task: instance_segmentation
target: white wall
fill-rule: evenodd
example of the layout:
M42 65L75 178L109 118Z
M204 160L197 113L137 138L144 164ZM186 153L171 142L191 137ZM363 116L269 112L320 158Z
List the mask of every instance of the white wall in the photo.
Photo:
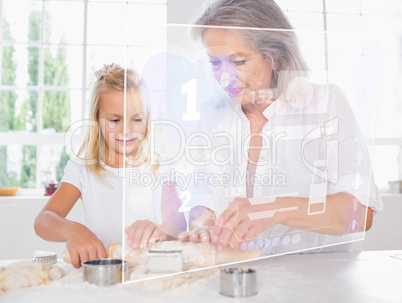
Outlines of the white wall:
M384 205L384 209L380 212L376 214L374 220L372 228L366 233L364 242L362 240L362 250L392 250L397 249L402 250L402 227L401 223L402 207L402 195L394 194L383 194L382 197Z
M207 0L167 0L167 19L168 23L175 23L190 24L198 14L200 9Z
M167 0L167 22L174 24L192 24L195 19L198 15L203 4L206 0ZM188 39L185 33L185 29L182 28L168 27L167 32L168 45L181 46L185 45Z
M16 197L0 197L0 259L30 259L36 250L49 251L57 253L58 258L62 258L63 253L66 248L64 243L49 242L42 239L35 234L34 229L34 221L36 216L46 203L49 197L28 197L18 196ZM74 221L83 222L84 215L80 199L70 213L67 218Z

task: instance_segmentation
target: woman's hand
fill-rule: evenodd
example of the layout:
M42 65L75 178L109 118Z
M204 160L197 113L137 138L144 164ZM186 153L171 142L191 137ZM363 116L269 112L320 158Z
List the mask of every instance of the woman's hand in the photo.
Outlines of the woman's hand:
M242 242L252 240L259 234L277 224L283 224L290 227L305 230L313 230L314 232L337 236L341 236L350 232L348 229L352 224L359 227L355 232L359 232L369 229L372 223L373 210L362 205L359 202L355 197L349 194L343 192L326 196L325 205L325 212L313 215L309 215L309 198L299 197L277 197L273 202L271 198L264 203L259 203L253 206L247 198L237 198L229 204L228 208L222 213L212 231L212 243L216 245L219 250L223 250L226 246L236 247ZM251 220L250 215L256 219Z
M102 242L97 238L93 232L83 225L77 223L72 229L67 239L66 244L71 258L71 262L74 267L77 268L81 267L81 263L90 260L105 258L107 258L107 253L105 248Z
M125 231L127 235L127 244L134 248L145 248L149 244L156 243L154 242L168 240L169 236L161 230L160 230L156 224L148 220L136 220L130 227L126 227Z
M210 233L212 231L211 227L203 226L188 232L184 232L180 234L179 234L178 238L180 241L184 241L197 242L206 243L211 242L211 238Z
M255 220L251 220L248 214L255 212L263 211L262 206L258 205L252 206L247 198L237 198L231 202L226 210L222 213L212 231L212 243L215 244L220 251L229 246L233 248L238 247L241 242L254 239L260 233L274 225L273 217Z
M212 229L216 222L216 218L214 212L207 208L202 206L197 206L190 211L190 215L189 219L190 223L190 232L183 232L178 235L178 239L181 241L185 241L206 243L211 242L211 236L210 236Z

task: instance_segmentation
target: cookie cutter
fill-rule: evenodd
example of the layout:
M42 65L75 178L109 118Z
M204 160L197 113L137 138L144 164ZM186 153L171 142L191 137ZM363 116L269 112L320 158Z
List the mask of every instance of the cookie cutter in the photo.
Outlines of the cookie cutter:
M104 259L99 259L88 261L82 262L83 271L83 275L84 281L101 286L108 286L123 282L122 281L122 273L127 271L127 262L119 259L113 259L108 258Z
M221 269L220 274L220 293L223 295L233 297L245 297L252 296L257 294L256 275L256 271L252 269L248 268L227 268L225 269Z
M182 250L177 250L155 249L149 249L147 256L147 272L160 273L172 273L179 272L183 271L183 255Z
M52 265L57 263L57 254L53 252L41 251L35 251L33 256L32 258L32 262L44 264L48 265Z

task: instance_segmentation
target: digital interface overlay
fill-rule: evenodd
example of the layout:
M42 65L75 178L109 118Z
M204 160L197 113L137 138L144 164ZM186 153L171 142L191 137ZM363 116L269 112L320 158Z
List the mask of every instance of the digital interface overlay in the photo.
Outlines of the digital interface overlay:
M360 53L347 52L341 45L330 45L327 53L314 53L314 45L302 48L302 55L324 63L321 69L310 68L306 76L297 76L299 71L278 70L277 79L290 78L282 89L260 85L258 71L241 62L255 59L238 53L223 42L219 47L226 53L215 53L192 34L194 27L190 25L154 25L169 33L164 52L158 46L154 52L148 50L139 56L127 47L127 68L133 68L142 76L141 97L150 119L150 135L146 143L153 161L158 167L157 171L134 170L125 176L123 229L136 220L151 220L169 237L169 245L158 240L142 248L142 257L150 253L149 249L182 250L183 266L173 271L146 276L148 259L143 261L144 275L131 275L130 282L194 270L213 268L217 266L295 252L319 252L354 249L357 242L365 239L366 209L378 197L371 173L370 150L375 129L375 110L378 104L378 80L376 75L381 74L379 42L377 38L356 33L348 34L360 47ZM180 235L196 233L200 240L206 232L211 240L218 229L233 245L223 248L217 243L198 243L194 245L179 241ZM346 34L295 31L297 36L310 38L335 36L339 39ZM344 66L326 64L334 53L344 59ZM133 256L133 249L126 244L123 236L122 258ZM250 114L244 110L251 104L263 109L260 114ZM149 26L132 23L128 27L128 36L132 28L138 31ZM174 267L177 262L176 254L163 258ZM169 42L169 36L182 38L181 43L173 44ZM236 29L216 27L217 29L236 32Z

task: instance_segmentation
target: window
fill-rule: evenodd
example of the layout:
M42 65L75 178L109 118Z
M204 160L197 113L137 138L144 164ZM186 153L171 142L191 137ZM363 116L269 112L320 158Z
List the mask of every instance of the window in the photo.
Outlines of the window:
M24 0L20 1L8 0L0 0L0 64L1 68L0 79L0 186L18 186L25 189L31 189L25 192L43 193L45 184L52 180L60 180L66 163L69 159L64 148L65 133L73 123L87 118L88 99L90 87L95 79L94 72L104 64L113 62L124 65L126 44L125 36L126 16L130 16L140 22L166 22L166 0L131 0L127 1L105 0ZM142 52L149 45L134 39L128 42L131 55Z
M45 184L53 179L60 180L67 157L64 148L65 133L71 124L87 117L89 91L94 79L93 72L104 64L112 62L124 64L126 51L124 29L126 22L167 23L167 0L0 0L0 169L0 186L18 186L42 192ZM361 41L362 34L369 33L375 37L371 45L369 39L366 48L379 56L370 58L373 70L367 71L373 83L380 86L365 98L374 98L379 106L371 109L372 115L360 121L375 141L372 151L374 173L378 186L386 191L389 187L388 181L402 179L402 169L395 165L402 156L401 150L402 142L402 88L400 84L402 79L402 31L399 24L402 13L401 2L397 0L387 0L380 4L374 0L275 0L288 15L298 34L304 55L311 69L323 72L330 82L339 85L344 91L355 110L372 103L360 96L356 85L350 85L350 78L359 78L359 65L364 59ZM148 32L131 30L127 48L129 64L134 63L145 53L163 45L166 34L149 26Z
M402 3L397 0L389 0L379 3L374 0L310 0L306 1L290 0L277 0L278 5L287 12L291 22L298 32L301 46L310 67L313 71L327 71L329 82L339 85L345 92L364 132L369 135L370 152L372 152L373 170L376 183L381 190L389 191L389 181L402 180L402 167L398 167L397 163L402 164L402 85L402 29L400 25L402 14ZM363 80L372 87L362 88L355 84L357 79ZM363 117L359 114L359 106L364 106L369 116ZM361 69L361 62L365 62L366 70Z

